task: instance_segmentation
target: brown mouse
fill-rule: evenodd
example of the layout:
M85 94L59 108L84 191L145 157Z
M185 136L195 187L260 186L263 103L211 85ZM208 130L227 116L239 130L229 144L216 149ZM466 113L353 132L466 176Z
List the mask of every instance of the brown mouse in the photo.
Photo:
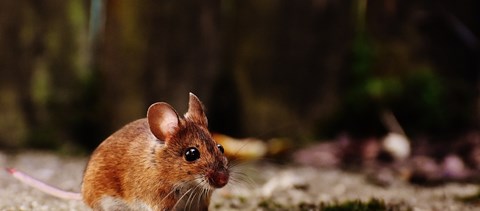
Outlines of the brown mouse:
M66 196L61 192L55 195L66 198L82 198L85 203L95 210L207 210L212 192L217 188L225 186L229 182L230 171L227 159L223 154L223 147L215 142L207 128L208 124L202 104L194 94L190 93L188 112L182 117L167 103L156 103L150 106L147 113L147 118L137 120L128 124L113 134L101 143L93 153L86 167L82 183L81 194L66 192L64 194L74 194L70 197ZM22 180L32 183L31 178L13 169L9 169L10 173ZM39 187L38 183L33 185Z

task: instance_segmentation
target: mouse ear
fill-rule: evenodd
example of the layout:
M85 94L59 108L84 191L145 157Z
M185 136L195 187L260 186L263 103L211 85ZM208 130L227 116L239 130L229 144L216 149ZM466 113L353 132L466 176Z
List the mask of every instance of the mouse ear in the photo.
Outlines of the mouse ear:
M179 118L177 113L170 105L166 103L161 102L159 103L152 104L149 108L147 112L147 117L150 129L154 136L160 140L164 141L170 137L175 133L179 126Z
M208 121L204 112L203 106L197 96L196 96L192 93L190 93L189 98L189 106L188 111L185 115L185 118L190 120L191 121L201 125L208 126Z

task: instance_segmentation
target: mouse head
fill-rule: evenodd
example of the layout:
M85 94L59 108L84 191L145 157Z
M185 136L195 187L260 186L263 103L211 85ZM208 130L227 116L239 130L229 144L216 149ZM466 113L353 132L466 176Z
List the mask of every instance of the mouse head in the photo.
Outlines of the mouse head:
M183 118L179 117L178 113L167 103L156 103L150 106L147 113L147 117L150 129L153 134L159 141L163 141L165 145L163 153L159 153L158 158L171 164L171 170L177 178L180 178L182 183L188 183L192 182L204 185L208 184L207 188L221 188L227 184L229 177L228 162L226 158L223 154L223 147L215 142L212 137L207 128L208 122L201 102L194 94L190 93L189 103L189 107Z

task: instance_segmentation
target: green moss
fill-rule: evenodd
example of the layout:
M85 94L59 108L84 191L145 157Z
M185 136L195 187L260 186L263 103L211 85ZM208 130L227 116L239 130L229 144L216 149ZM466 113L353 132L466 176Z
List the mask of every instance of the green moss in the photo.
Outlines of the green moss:
M322 210L327 211L345 211L349 210L350 211L363 211L386 210L386 206L384 202L380 200L374 199L373 199L368 202L363 202L359 200L350 201L342 202L344 203L332 204L321 204Z
M218 210L218 209L222 208L222 204L220 203L218 203L214 205L214 208Z
M286 210L291 210L291 209L272 200L264 200L260 202L259 201L258 207L262 209L260 210L279 210L277 211Z
M478 190L477 193L476 193L472 195L461 197L457 197L458 200L463 202L466 203L478 205L480 204L480 190Z
M243 204L247 203L247 201L248 203L247 198L241 196L238 198L240 203Z
M363 202L359 200L346 201L346 202L339 203L333 204L327 203L322 203L320 206L320 210L325 211L384 211L407 210L411 210L411 208L405 205L401 204L388 204L383 201L384 200L375 199L371 199L371 200L367 202Z
M358 200L353 200L342 202L324 202L317 204L302 202L295 206L289 206L280 204L272 200L267 200L261 201L258 205L261 210L288 210L311 211L374 211L409 211L413 209L409 206L401 203L397 204L386 203L382 200L378 199L372 199L366 202Z

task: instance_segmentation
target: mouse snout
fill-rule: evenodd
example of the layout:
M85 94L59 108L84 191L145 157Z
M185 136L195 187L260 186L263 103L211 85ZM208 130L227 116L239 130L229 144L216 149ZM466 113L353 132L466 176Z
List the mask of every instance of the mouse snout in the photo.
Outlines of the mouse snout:
M229 174L228 170L224 169L220 169L222 170L211 171L211 172L207 174L208 182L209 180L210 185L216 188L220 188L224 186L228 183L229 178Z

